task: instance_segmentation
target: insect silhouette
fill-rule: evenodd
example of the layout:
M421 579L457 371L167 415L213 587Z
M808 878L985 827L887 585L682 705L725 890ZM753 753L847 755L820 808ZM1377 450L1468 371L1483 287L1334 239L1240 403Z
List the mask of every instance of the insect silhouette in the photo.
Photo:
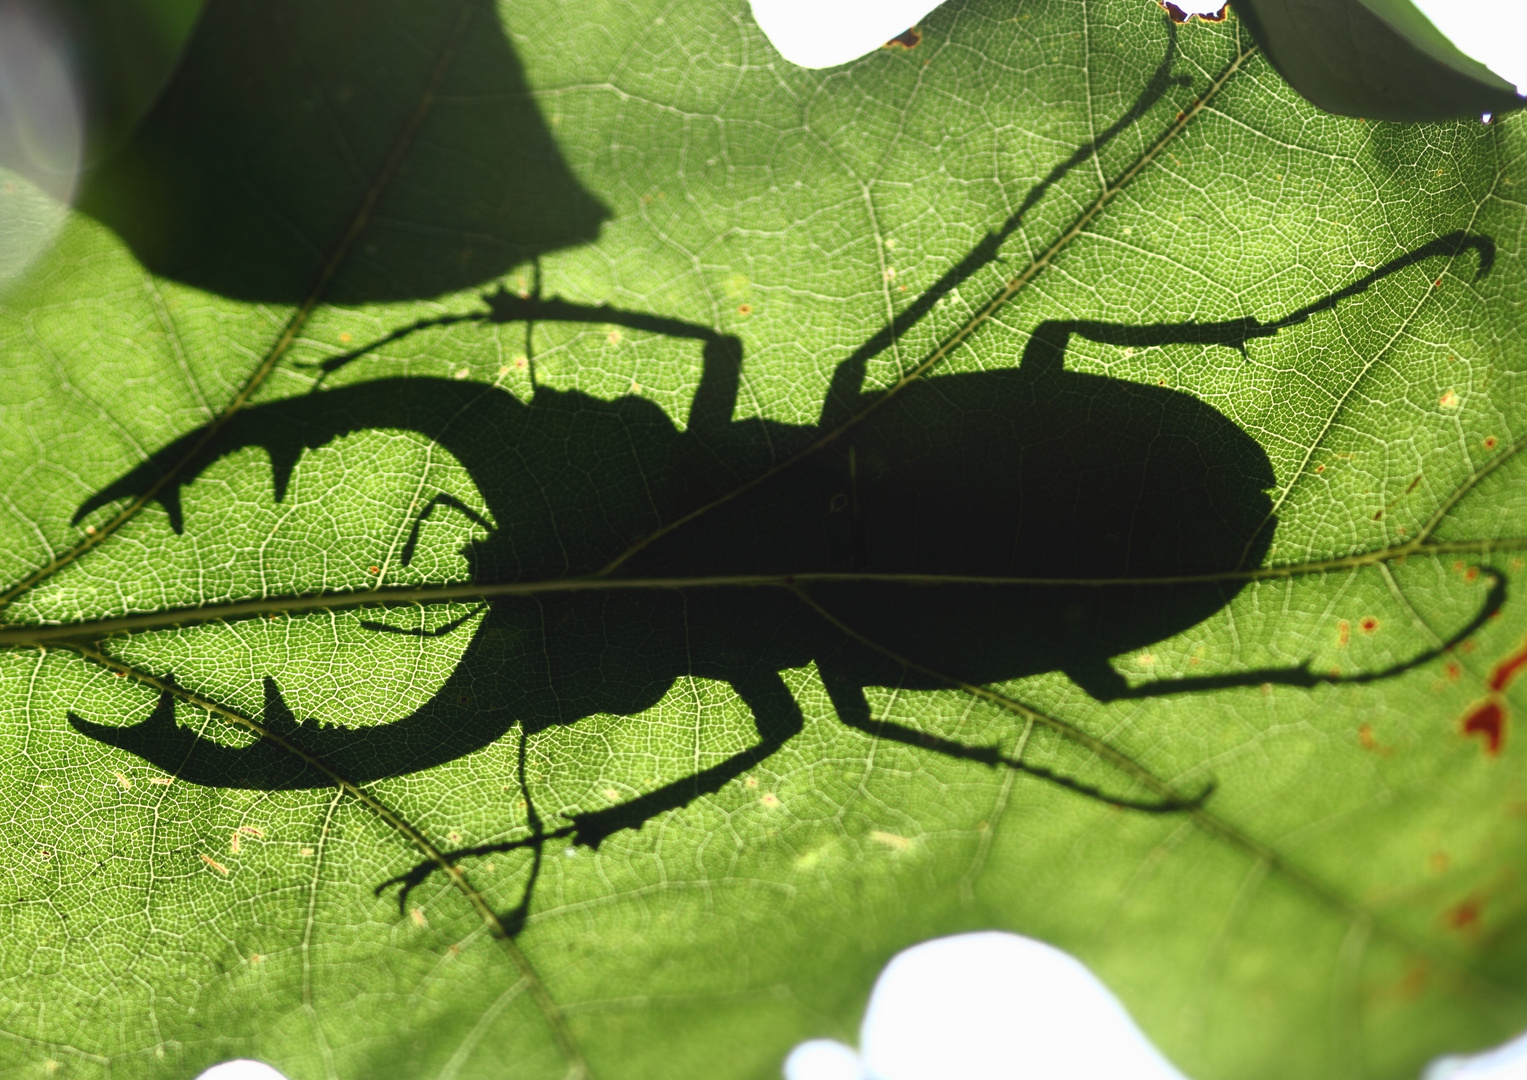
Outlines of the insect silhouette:
M587 846L718 790L781 748L804 724L781 672L814 663L838 718L857 729L957 757L1027 769L991 747L959 744L872 719L864 688L989 684L1058 669L1103 700L1132 693L1108 659L1182 632L1221 609L1241 587L1239 580L1189 580L1260 565L1272 538L1271 466L1258 443L1204 401L1176 389L1065 370L1065 350L1072 337L1137 348L1182 343L1237 348L1313 318L1416 261L1474 250L1485 273L1495 250L1487 237L1446 235L1279 319L1148 325L1055 320L1038 325L1014 368L922 378L894 393L856 389L848 410L865 418L847 429L733 418L744 358L736 339L678 320L495 292L482 319L613 323L699 342L704 370L683 431L655 403L633 394L611 400L540 386L527 404L497 387L449 379L383 378L246 409L198 452L199 431L173 443L80 507L80 517L116 498L149 493L171 464L185 464L155 495L182 529L179 491L215 460L239 447L260 446L270 455L279 500L303 451L364 428L416 430L451 452L478 484L481 510L441 494L416 515L402 557L410 558L437 512L464 513L486 533L462 549L472 583L559 581L596 574L627 553L601 580L613 587L493 597L456 671L426 705L394 723L359 728L298 722L269 678L264 725L357 784L429 768L485 747L517 725L524 736L597 714L633 715L654 706L683 675L725 681L753 713L759 741L722 762L621 804L574 816L568 833ZM328 787L331 778L267 740L234 748L177 725L169 695L144 722L116 728L70 714L75 729L201 785L270 789ZM1031 771L1095 797L1148 810L1181 810L1183 802L1137 801L1031 767ZM1212 684L1323 681L1300 668L1215 680ZM802 577L794 588L716 584L716 579ZM833 382L839 395L864 373L851 357ZM1466 635L1502 601L1495 589ZM1195 680L1145 689L1149 693L1191 690ZM959 579L931 585L885 575ZM1400 670L1438 655L1436 648L1384 674ZM657 578L665 587L621 587Z

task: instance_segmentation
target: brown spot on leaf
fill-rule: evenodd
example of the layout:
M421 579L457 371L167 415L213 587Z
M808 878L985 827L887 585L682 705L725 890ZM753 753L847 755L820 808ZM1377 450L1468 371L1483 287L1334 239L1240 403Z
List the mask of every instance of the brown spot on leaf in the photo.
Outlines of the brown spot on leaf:
M1422 478L1422 475L1418 474L1412 481L1406 489L1405 494L1408 495L1414 492L1421 482Z
M199 853L200 859L210 868L214 870L223 876L228 876L230 872L227 867L203 853Z
M1477 898L1469 897L1452 908L1445 914L1445 921L1451 929L1463 931L1468 930L1476 926L1482 913L1483 901Z
M1488 436L1483 441L1484 448L1488 450L1493 450L1497 444L1497 440L1495 436Z
M746 316L751 314L753 310L750 304L744 303L738 306L737 310L740 315Z
M907 50L915 48L922 41L922 36L916 27L912 27L895 36L883 44L885 48L893 48L897 47Z
M1514 652L1499 662L1494 669L1489 680L1489 686L1492 691L1499 692L1505 690L1523 668L1527 666L1527 643L1525 643Z
M1340 620L1338 624L1338 647L1344 647L1348 644L1350 637L1350 623L1346 620Z
M1392 756L1394 749L1378 742L1370 724L1364 723L1358 728L1358 738L1361 746L1366 750L1384 757Z
M1420 997L1425 990L1428 978L1427 969L1425 963L1415 963L1402 977L1397 988L1400 996L1407 1000L1414 1000Z
M1484 741L1486 755L1495 756L1499 753L1504 739L1507 714L1505 707L1500 701L1489 700L1474 708L1462 721L1462 732L1465 737L1479 735Z

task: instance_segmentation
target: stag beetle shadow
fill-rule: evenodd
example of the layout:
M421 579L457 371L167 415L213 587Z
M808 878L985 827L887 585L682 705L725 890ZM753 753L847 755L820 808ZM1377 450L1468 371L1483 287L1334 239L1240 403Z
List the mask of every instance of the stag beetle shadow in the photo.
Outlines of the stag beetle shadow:
M997 765L1006 760L989 747L965 747L871 720L864 688L985 684L1061 670L1103 700L1129 693L1108 659L1196 626L1232 599L1242 582L1189 580L1261 564L1273 535L1271 464L1258 443L1210 405L1183 391L1064 369L1065 348L1074 336L1117 345L1210 344L1236 348L1305 321L1416 261L1474 250L1485 273L1495 252L1488 238L1457 233L1437 239L1281 319L1137 326L1083 321L1042 322L1014 368L925 378L894 394L860 392L858 425L700 516L686 514L820 441L824 427L733 418L743 363L738 341L706 328L598 307L490 295L489 319L547 316L631 325L700 341L704 372L683 431L655 404L636 395L607 400L542 386L526 404L498 387L447 379L385 378L246 409L198 451L199 431L173 443L81 507L79 517L120 497L147 493L170 466L184 465L156 495L183 528L178 492L213 461L239 447L262 446L270 456L279 500L302 451L370 427L419 431L453 454L479 486L482 510L439 496L417 516L406 549L411 553L435 512L464 512L487 532L462 550L475 583L539 581L591 574L644 538L653 538L611 576L613 580L842 573L1116 581L1112 586L965 582L931 585L858 578L809 585L810 606L791 590L750 585L602 589L492 598L458 667L430 702L391 724L360 728L297 721L269 679L264 725L354 783L428 769L489 745L518 724L523 737L598 714L635 715L655 706L684 675L725 681L753 713L760 741L721 763L614 807L577 816L570 831L585 845L719 790L801 731L804 719L780 672L814 663L840 719L858 729ZM200 785L268 789L328 787L330 778L268 741L229 747L177 725L169 696L143 723L113 728L70 714L74 727ZM1298 668L1215 680L1214 684L1333 681ZM1501 605L1499 585L1465 634ZM1345 679L1384 677L1436 656L1436 648L1387 672ZM1128 802L1053 775L1049 777L1114 802Z

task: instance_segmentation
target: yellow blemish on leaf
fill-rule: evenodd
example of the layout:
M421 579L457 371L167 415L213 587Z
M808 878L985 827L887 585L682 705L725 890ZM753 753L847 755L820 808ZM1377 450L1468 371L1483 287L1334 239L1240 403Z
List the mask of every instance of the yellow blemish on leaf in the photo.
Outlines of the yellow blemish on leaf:
M115 771L114 775L119 786L124 790L130 790L132 786L132 782L126 775L119 771Z
M1460 405L1461 399L1455 390L1449 389L1440 397L1439 404L1441 408L1450 410L1455 409Z
M470 375L470 369L466 368L462 368L453 373L453 377L457 380L465 380Z
M229 844L229 850L230 854L239 854L241 847L241 837L238 831L234 830L231 836Z
M605 788L602 793L606 800L612 803L618 802L620 798L620 794L618 790L613 788Z
M298 850L301 856L313 856L313 848L309 847L304 847Z
M611 327L608 331L606 337L608 344L612 345L616 345L621 341L622 336L618 328Z
M808 851L801 854L794 860L792 865L795 870L810 870L820 865L832 851L835 845L833 841L829 840Z
M214 870L224 877L228 876L230 872L227 867L203 853L198 853L201 860L210 868Z
M874 830L868 834L870 840L883 845L893 850L900 852L908 850L912 842L907 838L900 835L879 830Z
M429 925L424 912L418 907L413 907L410 912L411 919L416 926L423 928Z
M780 805L780 801L773 792L766 792L759 800L762 805L768 808L775 808Z
M170 786L173 782L173 777L153 777L148 780L149 783L164 786Z

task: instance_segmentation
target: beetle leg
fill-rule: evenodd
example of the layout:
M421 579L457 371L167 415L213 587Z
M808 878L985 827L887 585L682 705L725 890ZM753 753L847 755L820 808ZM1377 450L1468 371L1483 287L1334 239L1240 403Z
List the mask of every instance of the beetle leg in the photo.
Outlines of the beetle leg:
M459 511L479 526L491 532L496 531L492 523L458 499L446 493L440 493L433 498L416 517L409 535L401 554L401 563L405 566L410 564L416 548L423 522L429 518L437 506L443 505Z
M683 808L700 796L718 793L723 786L768 758L804 727L800 709L780 675L775 670L756 670L745 677L731 679L733 688L753 712L760 740L755 746L681 780L670 783L627 802L602 810L570 816L574 826L576 843L595 848L608 836L623 829L641 827L645 822L662 813Z

